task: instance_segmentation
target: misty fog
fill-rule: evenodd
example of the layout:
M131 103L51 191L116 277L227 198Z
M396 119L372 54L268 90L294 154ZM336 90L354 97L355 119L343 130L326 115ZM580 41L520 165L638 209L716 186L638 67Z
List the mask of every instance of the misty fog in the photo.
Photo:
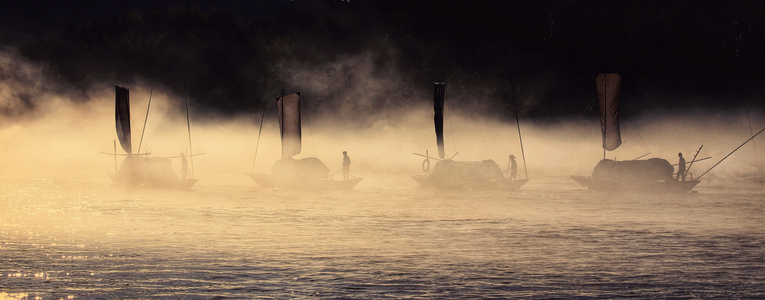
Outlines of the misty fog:
M216 116L194 107L195 97L189 94L192 146L189 150L183 95L171 94L166 88L138 78L131 82L109 82L91 88L86 94L70 92L48 77L45 66L28 63L8 50L0 56L2 71L0 109L4 115L0 123L0 177L83 177L108 179L107 172L114 172L114 157L99 152L114 153L114 85L126 85L131 91L133 147L138 149L150 94L151 106L140 149L155 156L176 156L182 153L205 154L193 158L194 173L202 185L211 183L254 184L243 174L252 170L269 174L272 163L280 158L280 141L274 99L261 99L267 105L259 146L257 141L262 110L246 112L236 117ZM363 55L317 67L293 66L285 69L283 76L303 93L303 151L297 157L318 156L334 173L340 170L342 151L347 151L352 159L351 173L357 176L384 174L406 177L410 174L420 174L421 157L414 154L436 153L432 103L432 82L404 83L399 81L393 64L381 69L370 68L369 57ZM606 153L606 157L621 160L634 159L650 152L645 158L660 157L676 164L677 152L683 152L688 162L700 145L705 145L698 158L712 156L709 160L694 165L691 173L699 175L750 137L750 123L755 133L765 124L762 113L741 111L729 114L700 110L646 112L621 122L623 145L615 151ZM589 175L597 162L603 158L599 121L595 118L566 119L555 122L526 119L521 114L520 123L526 166L530 178L546 176ZM483 96L450 89L447 82L445 132L446 155L465 161L493 159L504 169L510 154L518 156L519 175L525 176L516 122L503 117L514 112L497 112L488 115L484 108L471 109L484 101ZM750 165L755 159L756 140L735 153L708 175L728 177L754 172ZM328 96L342 102L340 111L324 110L313 102L323 102ZM408 107L383 105L385 97L410 96ZM757 147L757 157L765 156ZM339 81L334 77L351 78Z

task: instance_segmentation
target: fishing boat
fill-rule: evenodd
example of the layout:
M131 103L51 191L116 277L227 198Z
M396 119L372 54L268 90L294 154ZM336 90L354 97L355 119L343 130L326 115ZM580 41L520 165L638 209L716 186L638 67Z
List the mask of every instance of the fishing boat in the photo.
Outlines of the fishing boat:
M186 174L177 175L172 167L170 159L175 157L149 157L150 153L140 153L140 144L137 152L133 153L131 127L129 89L125 87L115 86L115 118L117 137L125 154L117 154L116 140L114 144L114 153L104 153L115 155L115 174L109 174L114 184L118 186L146 188L169 189L189 189L198 181L193 176L193 170L191 178L185 178ZM117 156L126 156L118 168L117 167ZM193 156L193 154L177 156L183 159Z
M619 121L619 102L621 83L621 75L614 73L598 74L596 81L601 118L602 146L604 150L604 157L594 168L591 176L570 175L570 177L586 189L596 191L628 191L651 192L666 192L689 193L700 181L696 179L686 177L690 168L686 169L684 174L674 177L674 167L666 159L656 158L637 160L618 161L605 158L606 151L614 151L622 144ZM698 148L697 155L702 148ZM695 157L690 163L695 162Z
M422 188L477 190L517 190L527 182L529 178L521 179L516 179L510 171L510 161L508 164L507 177L493 159L478 161L458 161L453 159L456 154L449 158L445 155L443 132L445 87L445 82L434 82L434 119L438 157L430 157L427 150L425 155L414 153L415 155L424 156L422 167L424 175L410 175ZM431 159L437 161L431 170L430 163ZM514 155L509 158L514 162Z
M316 157L307 157L299 159L292 158L302 152L301 96L300 92L294 92L281 95L276 98L282 150L282 158L274 163L271 169L271 174L255 173L253 164L253 171L246 174L260 186L266 188L295 189L332 189L349 190L356 186L362 179L354 177L342 180L334 180L330 174L329 168Z

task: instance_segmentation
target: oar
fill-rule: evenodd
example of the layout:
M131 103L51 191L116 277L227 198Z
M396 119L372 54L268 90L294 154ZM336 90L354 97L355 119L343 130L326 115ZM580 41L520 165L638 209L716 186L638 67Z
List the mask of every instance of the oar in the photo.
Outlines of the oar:
M429 155L424 155L417 153L412 153L415 155L422 156L420 157L425 157L429 159L433 159L438 161L442 161L443 160L438 158L432 157L427 156Z
M186 157L197 156L203 155L207 153L201 153L199 154L193 154L185 155ZM182 156L173 156L169 157L165 157L163 158L168 158L170 159L175 158L179 158Z
M104 154L118 156L131 156L131 154L122 154L110 153L104 152L100 152L98 153ZM145 152L147 153L142 153L132 154L132 156L147 156L151 154L152 153Z
M634 159L633 158L633 162L635 160L637 160L651 154L651 152L649 152L645 154L638 157Z
M698 160L693 160L688 163L690 163L706 160L711 158L713 157L704 157L706 158L696 159ZM679 164L672 164L672 166L676 166Z

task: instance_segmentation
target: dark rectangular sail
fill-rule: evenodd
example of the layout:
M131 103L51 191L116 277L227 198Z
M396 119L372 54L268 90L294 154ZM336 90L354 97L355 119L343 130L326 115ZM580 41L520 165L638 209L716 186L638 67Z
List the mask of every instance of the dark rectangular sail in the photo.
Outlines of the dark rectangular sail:
M598 74L596 81L601 117L602 140L603 142L602 147L606 150L611 151L617 149L621 144L619 121L619 109L618 111L620 93L621 77L618 73Z
M294 94L285 95L277 98L278 116L280 127L282 146L282 158L288 158L300 153L301 151L301 126L300 103L300 93L292 93Z
M443 136L444 105L445 91L445 82L434 82L434 113L435 111L434 119L436 135L439 158L444 159L445 157L444 143Z
M124 151L129 154L132 154L131 125L130 127L130 108L129 91L126 87L115 86L115 119L117 136Z

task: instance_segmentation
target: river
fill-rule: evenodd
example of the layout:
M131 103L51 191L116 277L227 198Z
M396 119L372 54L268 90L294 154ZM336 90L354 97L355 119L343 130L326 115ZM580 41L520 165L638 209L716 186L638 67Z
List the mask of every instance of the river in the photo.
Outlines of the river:
M534 178L517 192L491 192L420 190L409 177L384 176L367 178L352 191L299 192L262 189L246 179L232 183L206 183L204 178L190 191L126 190L113 187L103 178L0 178L0 299L166 298L170 299L251 298L391 299L496 298L765 298L765 191L761 185L732 181L704 181L689 195L598 193L582 190L573 180L563 177Z

